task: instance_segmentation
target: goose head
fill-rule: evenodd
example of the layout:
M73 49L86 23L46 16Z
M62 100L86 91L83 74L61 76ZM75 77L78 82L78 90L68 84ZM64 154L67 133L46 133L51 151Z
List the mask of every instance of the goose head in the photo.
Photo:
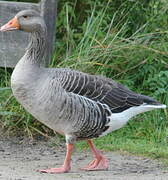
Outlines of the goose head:
M40 31L44 26L45 28L45 23L43 19L40 14L40 13L36 12L38 11L32 10L23 10L16 14L16 16L7 23L0 28L0 31L6 31L21 30L27 32L33 32Z

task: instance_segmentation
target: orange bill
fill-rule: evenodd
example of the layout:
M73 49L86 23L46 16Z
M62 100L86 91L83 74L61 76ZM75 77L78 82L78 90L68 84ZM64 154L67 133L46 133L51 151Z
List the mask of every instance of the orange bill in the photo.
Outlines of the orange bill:
M9 31L16 30L20 29L20 27L17 17L15 17L12 19L7 23L1 27L0 26L0 31L4 32L5 31Z

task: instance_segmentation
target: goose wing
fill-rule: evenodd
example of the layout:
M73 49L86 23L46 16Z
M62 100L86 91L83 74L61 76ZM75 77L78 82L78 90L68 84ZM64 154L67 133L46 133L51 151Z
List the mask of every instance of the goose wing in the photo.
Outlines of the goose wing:
M157 102L152 99L152 98L135 93L122 85L122 84L116 82L110 79L104 77L92 75L76 71L66 69L59 72L59 79L63 88L68 92L71 92L78 95L86 97L94 101L104 104L108 105L112 112L116 113L121 112L129 108L134 106L138 106L144 103L148 103L153 102L151 103Z

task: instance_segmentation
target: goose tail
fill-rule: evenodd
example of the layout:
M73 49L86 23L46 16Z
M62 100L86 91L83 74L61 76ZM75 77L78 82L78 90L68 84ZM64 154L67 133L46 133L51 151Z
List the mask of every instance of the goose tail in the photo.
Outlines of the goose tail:
M164 104L161 104L161 103L148 96L143 95L142 94L140 98L142 98L144 103L143 102L143 106L145 106L150 108L159 109L164 109L168 107Z

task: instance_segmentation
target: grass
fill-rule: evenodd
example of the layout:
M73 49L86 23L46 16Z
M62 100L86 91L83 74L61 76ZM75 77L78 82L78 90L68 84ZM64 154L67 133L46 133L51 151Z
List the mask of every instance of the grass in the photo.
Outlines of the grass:
M103 4L93 3L89 6L89 12L83 22L78 25L74 25L79 20L75 13L75 6L77 6L77 0L73 3L69 2L64 3L59 13L57 24L57 32L56 49L50 67L67 67L93 74L97 74L106 76L122 83L137 92L151 96L168 105L168 48L167 44L168 38L168 32L165 28L167 22L163 16L164 8L164 4L159 11L154 14L147 12L148 19L140 26L130 30L130 23L133 24L130 20L130 13L135 12L139 7L136 2L131 8L124 8L126 6L122 4L120 8L111 15L109 13L110 1ZM168 114L167 110L157 110L139 115L129 122L127 126L104 137L95 140L96 145L100 148L107 151L125 151L141 155L149 156L155 158L162 158L166 159L168 155ZM0 124L4 130L13 133L22 132L24 134L32 137L35 133L45 136L53 134L49 129L39 123L20 106L12 95L10 87L10 80L11 70L0 68ZM77 145L79 149L86 148L86 144L82 142ZM121 11L125 15L120 17ZM159 28L156 19L159 19Z

